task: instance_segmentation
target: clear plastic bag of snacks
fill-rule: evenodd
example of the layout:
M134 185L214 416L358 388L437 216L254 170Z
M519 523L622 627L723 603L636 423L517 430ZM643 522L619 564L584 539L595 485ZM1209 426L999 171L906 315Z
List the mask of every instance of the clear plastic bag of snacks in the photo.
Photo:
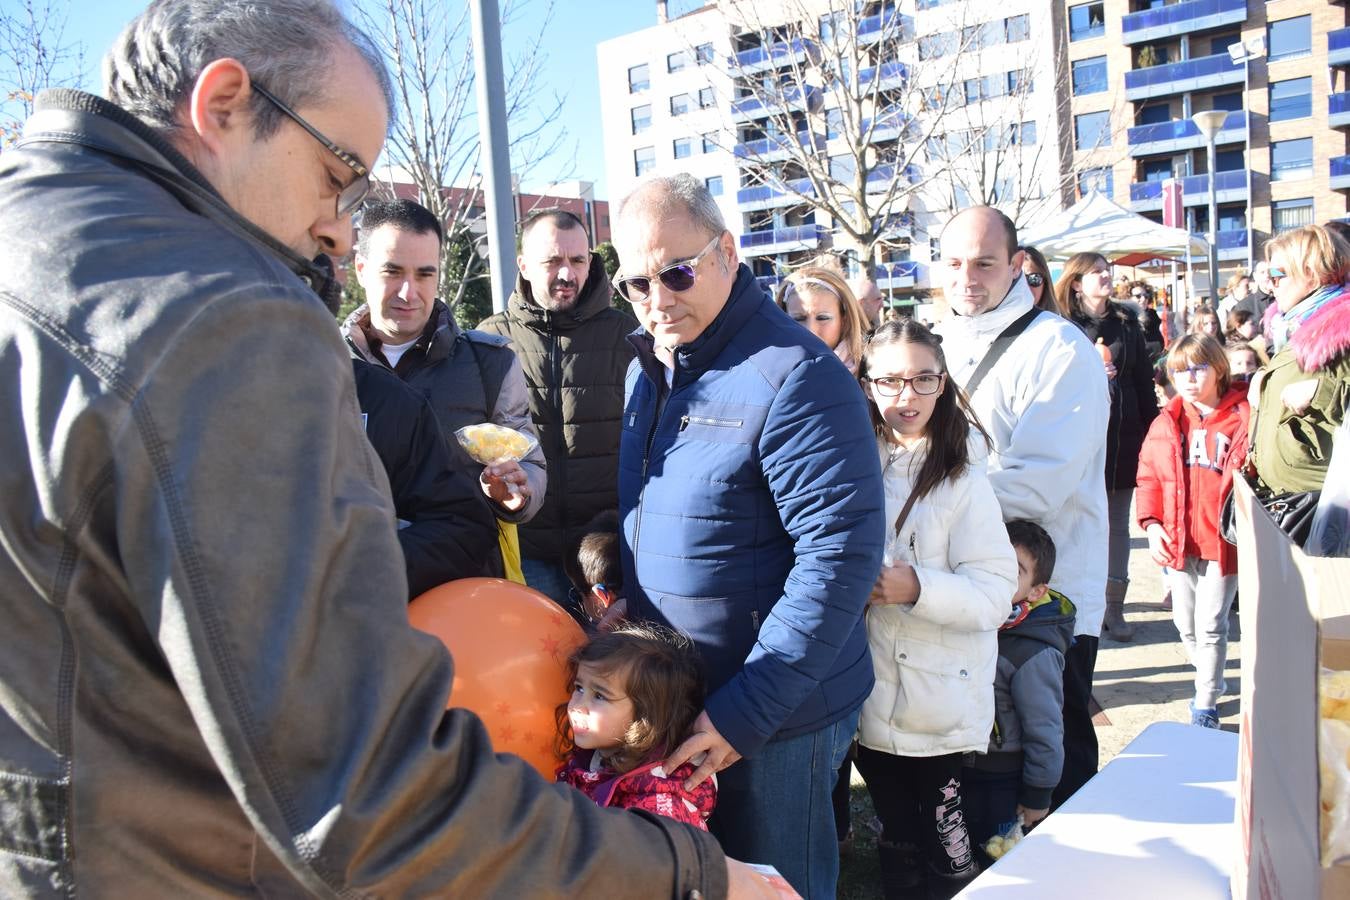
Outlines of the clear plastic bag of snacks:
M1019 813L1014 821L998 829L1000 831L989 839L984 846L985 852L992 858L997 860L1010 851L1024 836L1024 817Z
M1350 671L1334 671L1323 669L1319 681L1319 752L1322 859L1324 865L1331 865L1342 859L1350 857Z

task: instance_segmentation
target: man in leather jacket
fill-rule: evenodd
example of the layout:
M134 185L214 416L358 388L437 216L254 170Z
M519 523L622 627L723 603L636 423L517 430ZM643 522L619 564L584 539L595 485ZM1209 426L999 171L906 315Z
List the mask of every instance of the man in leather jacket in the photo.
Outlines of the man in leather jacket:
M438 641L410 629L404 609L407 590L386 479L360 428L350 363L320 295L334 296L310 258L348 252L351 213L382 145L393 102L379 56L328 0L158 0L126 28L105 62L108 100L73 91L44 92L18 146L0 156L0 651L0 896L609 896L720 897L751 878L705 835L680 824L600 809L581 795L544 782L517 757L494 755L483 723L465 710L445 710L453 663Z

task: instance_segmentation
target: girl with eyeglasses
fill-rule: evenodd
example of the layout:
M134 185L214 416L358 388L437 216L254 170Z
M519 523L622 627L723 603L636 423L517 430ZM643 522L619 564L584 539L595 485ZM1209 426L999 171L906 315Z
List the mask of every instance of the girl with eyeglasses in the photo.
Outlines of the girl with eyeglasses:
M1138 524L1147 534L1151 559L1165 569L1165 578L1171 591L1173 619L1195 673L1190 724L1219 728L1217 705L1226 687L1223 676L1230 609L1236 591L1237 549L1220 538L1218 526L1220 509L1246 456L1249 416L1245 382L1232 381L1225 349L1210 336L1190 334L1174 344L1167 355L1167 368L1177 393L1151 425L1141 454L1135 500Z
M1311 225L1281 233L1265 245L1277 311L1270 323L1275 351L1263 376L1255 385L1259 398L1253 438L1253 456L1260 487L1277 494L1321 490L1331 456L1333 436L1345 417L1350 400L1350 245L1324 226Z
M1108 259L1096 253L1080 253L1069 259L1056 287L1061 314L1072 321L1101 352L1108 379L1111 407L1107 430L1105 478L1109 522L1106 606L1103 628L1115 641L1131 641L1134 629L1124 618L1124 605L1129 583L1129 518L1140 448L1145 435L1158 410L1153 383L1153 365L1143 330L1133 309L1112 299L1111 267Z
M857 762L884 828L878 844L885 898L924 896L949 898L978 873L961 806L962 754L987 749L994 713L993 679L997 660L997 634L1016 592L1018 567L984 463L992 444L947 369L939 338L918 322L908 321L881 325L868 342L863 359L863 385L872 403L870 411L884 468L886 517L890 525L882 572L872 592L866 620L876 682L860 716Z

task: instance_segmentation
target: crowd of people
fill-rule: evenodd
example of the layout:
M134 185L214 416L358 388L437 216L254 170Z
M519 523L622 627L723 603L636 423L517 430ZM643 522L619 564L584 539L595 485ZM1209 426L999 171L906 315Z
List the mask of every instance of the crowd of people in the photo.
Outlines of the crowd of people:
M1099 755L1089 707L1100 636L1126 641L1130 516L1166 573L1178 635L1196 671L1191 723L1216 728L1237 555L1225 538L1224 501L1245 477L1296 540L1325 477L1350 394L1350 245L1333 227L1305 226L1270 239L1262 266L1184 320L1145 283L1115 283L1107 256L1078 254L1058 276L1001 211L974 206L943 225L933 273L949 311L934 327L886 312L876 283L822 263L794 270L771 297L751 273L704 182L687 174L650 176L614 208L618 271L610 277L575 215L540 209L520 222L517 285L505 310L466 330L437 292L444 227L413 200L366 198L394 106L389 78L370 41L327 0L155 0L123 33L105 61L106 96L46 91L17 146L0 157L0 414L2 599L10 626L0 644L0 763L9 807L0 836L0 894L771 897L774 887L748 863L772 864L804 898L835 896L852 764L865 780L880 822L881 892L888 898L951 897L990 863L990 840L1039 822L1095 774ZM479 718L453 704L449 653L409 626L405 604L433 585L486 574L533 585L588 630L568 664L570 698L558 708L556 783L493 747ZM472 459L455 433L488 422L530 437L519 458ZM338 324L332 261L350 254L367 302Z

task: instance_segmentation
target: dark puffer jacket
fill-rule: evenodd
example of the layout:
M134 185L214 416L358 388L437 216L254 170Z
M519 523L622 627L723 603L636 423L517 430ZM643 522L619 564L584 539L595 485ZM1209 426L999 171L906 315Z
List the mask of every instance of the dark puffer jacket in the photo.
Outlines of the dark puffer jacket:
M529 392L530 411L549 470L547 497L537 515L519 531L523 557L560 562L567 548L598 512L617 507L617 467L625 374L635 352L625 337L638 326L632 315L611 305L613 290L599 257L592 253L586 282L573 310L553 313L534 302L529 285L520 276L506 311L487 318L478 330L508 337L522 367Z
M771 737L787 738L821 729L858 709L873 687L873 668L861 612L880 571L886 526L880 463L865 401L853 377L828 348L774 305L743 264L725 306L699 338L677 350L671 388L646 331L632 337L639 354L630 371L620 454L621 555L632 618L658 621L691 635L701 650L709 692L705 707L715 727L743 756L751 756Z
M428 401L387 369L355 358L351 360L365 433L385 467L399 524L398 539L404 555L410 600L447 581L484 574L484 560L493 560L497 552L497 529L491 506L478 486L478 467L458 445L446 445Z
M1105 480L1107 490L1125 490L1135 487L1139 456L1145 435L1158 410L1152 379L1153 369L1143 330L1133 310L1119 303L1110 302L1105 316L1100 319L1075 315L1072 320L1095 346L1099 338L1110 351L1117 374L1110 382L1111 408L1107 432Z
M401 357L392 371L430 401L446 443L456 443L455 431L463 426L490 422L534 435L535 431L526 402L524 381L519 365L506 340L494 335L459 329L447 305L437 299L421 336ZM537 446L521 461L532 495L524 508L511 514L498 506L493 507L499 520L514 523L528 522L542 505L546 487L546 463L541 449ZM356 357L388 369L388 362L379 350L378 338L371 333L369 306L364 304L351 313L342 325L349 349Z

